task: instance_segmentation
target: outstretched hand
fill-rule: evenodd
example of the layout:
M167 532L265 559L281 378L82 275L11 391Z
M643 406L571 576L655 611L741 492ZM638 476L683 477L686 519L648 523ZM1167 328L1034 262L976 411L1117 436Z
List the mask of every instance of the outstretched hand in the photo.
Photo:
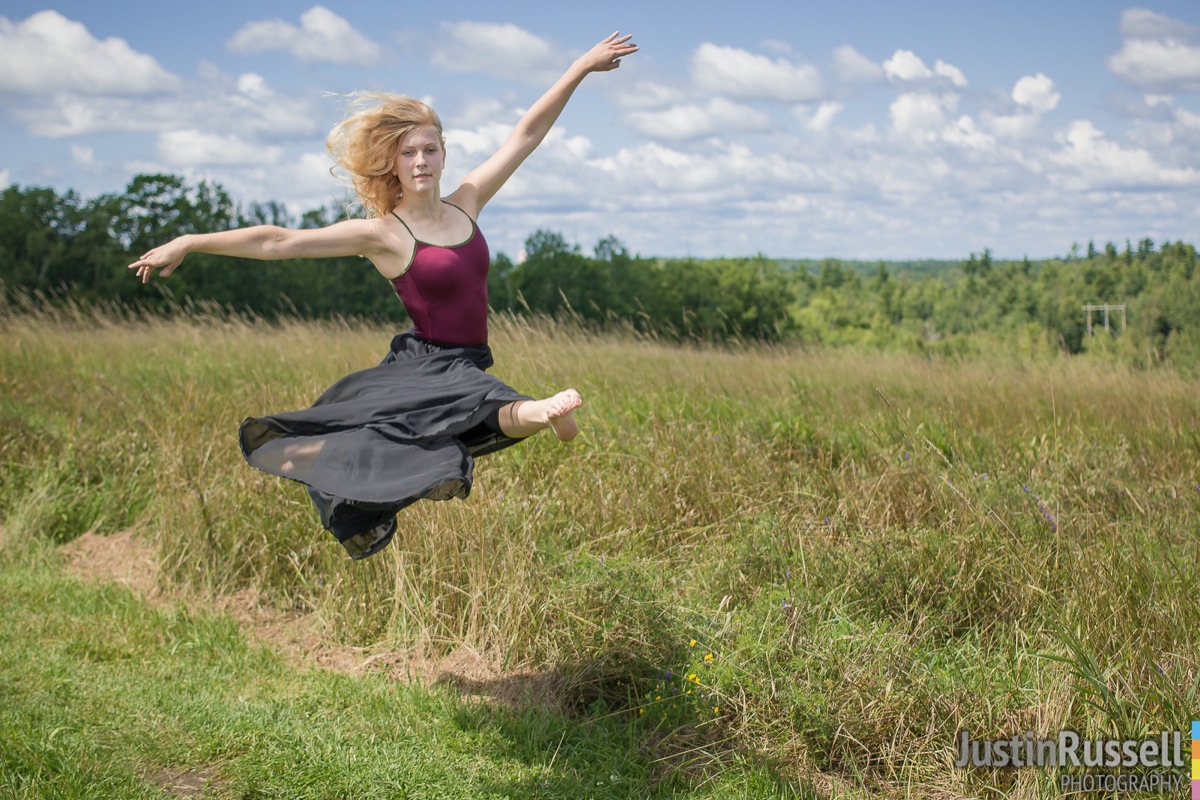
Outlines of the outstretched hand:
M161 276L166 278L179 266L188 251L180 244L181 240L177 239L152 249L132 264L129 265L129 269L135 269L143 283L147 283L152 275L155 269L162 269Z
M588 72L597 72L610 71L619 67L621 58L633 54L639 50L638 46L630 41L632 34L622 36L615 32L596 45L578 60Z

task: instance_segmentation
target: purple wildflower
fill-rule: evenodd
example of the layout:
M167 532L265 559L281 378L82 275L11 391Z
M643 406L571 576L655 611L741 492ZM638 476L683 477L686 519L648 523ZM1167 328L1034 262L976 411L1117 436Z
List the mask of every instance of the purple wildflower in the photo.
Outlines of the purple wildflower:
M1057 521L1055 517L1045 504L1039 501L1038 506L1039 510L1042 514L1049 524L1052 532L1056 533L1058 529Z

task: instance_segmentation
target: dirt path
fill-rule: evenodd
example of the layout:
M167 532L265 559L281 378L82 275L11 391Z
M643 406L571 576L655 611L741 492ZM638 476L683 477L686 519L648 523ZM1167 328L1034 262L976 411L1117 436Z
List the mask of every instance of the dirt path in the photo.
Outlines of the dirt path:
M206 605L211 611L229 613L250 640L276 650L294 663L351 674L382 673L394 679L428 686L447 684L457 687L463 694L514 707L530 704L561 708L554 691L554 674L517 671L505 673L474 650L463 647L442 658L432 659L418 653L361 648L329 643L322 638L318 621L313 614L296 611L281 612L262 602L257 590L249 589L215 598L202 598L164 587L154 546L127 531L105 536L89 532L59 548L71 572L87 580L121 583L149 602L165 605L181 602Z
M273 649L295 664L350 674L381 673L395 680L430 686L449 683L466 698L515 708L533 705L562 709L554 689L559 683L551 673L502 672L477 653L464 647L441 659L431 659L418 653L359 648L329 643L322 638L316 615L297 612L282 612L265 604L253 588L214 598L198 597L161 579L155 546L126 531L107 536L89 532L58 548L69 571L88 581L121 583L144 600L163 607L184 603L231 615L250 641ZM217 765L200 768L171 767L147 772L143 777L173 798L196 798L219 792L224 784ZM4 530L0 526L0 548L3 544Z

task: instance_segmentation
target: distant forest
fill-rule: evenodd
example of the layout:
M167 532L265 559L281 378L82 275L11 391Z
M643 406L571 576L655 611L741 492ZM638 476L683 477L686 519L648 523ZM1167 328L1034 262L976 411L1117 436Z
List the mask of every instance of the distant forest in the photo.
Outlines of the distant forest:
M1068 256L1036 262L995 260L987 248L960 261L858 262L750 258L670 259L635 256L613 235L598 241L586 255L581 246L550 230L537 230L525 242L526 260L516 264L504 253L495 253L488 283L492 308L520 314L568 315L589 325L630 329L665 339L714 341L755 340L906 350L949 355L1012 352L1025 355L1098 351L1138 365L1166 363L1189 370L1200 368L1200 286L1195 245L1179 242L1129 241L1073 245ZM271 319L284 315L324 318L340 316L404 321L404 309L378 274L361 258L267 262L194 255L170 279L143 286L125 267L136 255L177 235L258 224L308 228L331 224L345 212L334 208L313 210L296 219L278 202L239 207L219 185L161 174L136 176L122 192L85 200L72 191L8 186L0 195L0 293L7 309L66 302L126 304L167 314L194 305L219 307ZM1126 313L1110 312L1107 333L1102 312L1093 312L1093 335L1089 336L1084 305L1122 305Z

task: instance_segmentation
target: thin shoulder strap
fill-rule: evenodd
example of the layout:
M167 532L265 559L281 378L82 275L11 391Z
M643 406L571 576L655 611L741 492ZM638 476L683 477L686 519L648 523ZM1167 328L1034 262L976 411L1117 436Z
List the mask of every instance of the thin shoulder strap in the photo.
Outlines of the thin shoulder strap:
M465 215L474 225L476 224L475 220L460 207L455 204L450 202L446 200L442 200L442 202L455 208Z
M393 210L391 213L405 228L413 239L419 242L409 227L399 215Z

